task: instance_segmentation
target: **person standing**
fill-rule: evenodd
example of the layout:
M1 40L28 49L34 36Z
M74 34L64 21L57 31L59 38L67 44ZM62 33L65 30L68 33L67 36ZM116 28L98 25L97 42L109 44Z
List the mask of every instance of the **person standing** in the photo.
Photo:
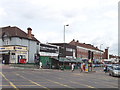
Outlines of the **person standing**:
M40 62L40 69L42 69L42 62Z
M82 69L85 73L85 63L83 63L82 65Z

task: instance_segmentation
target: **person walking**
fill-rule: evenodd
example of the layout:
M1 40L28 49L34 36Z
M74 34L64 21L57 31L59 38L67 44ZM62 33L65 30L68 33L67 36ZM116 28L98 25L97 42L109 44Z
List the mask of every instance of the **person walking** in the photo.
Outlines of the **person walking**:
M82 64L80 63L78 63L78 68L81 73L82 71Z
M74 62L71 66L72 72L74 71L75 66Z

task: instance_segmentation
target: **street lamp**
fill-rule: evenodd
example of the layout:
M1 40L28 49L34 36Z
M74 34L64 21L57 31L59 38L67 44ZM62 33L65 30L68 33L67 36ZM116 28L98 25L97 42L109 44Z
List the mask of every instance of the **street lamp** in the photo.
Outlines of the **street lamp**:
M101 51L102 53L101 46L104 44L101 44L100 47L100 60L101 62L102 56Z
M68 26L69 26L69 24L65 24L67 25L64 25L64 37L63 35L64 43L64 51L63 49L64 53L65 58L66 57L66 53L65 40L65 27ZM63 62L63 69L64 67L64 61ZM65 59L64 57L63 61L64 59Z
M109 61L109 47L107 47L108 51L108 57L107 57Z
M64 25L64 44L65 42L65 27L70 25L68 24L66 25Z

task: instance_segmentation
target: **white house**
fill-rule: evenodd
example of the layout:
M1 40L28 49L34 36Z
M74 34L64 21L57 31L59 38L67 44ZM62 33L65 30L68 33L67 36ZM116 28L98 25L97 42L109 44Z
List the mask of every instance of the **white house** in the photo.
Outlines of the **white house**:
M0 50L1 60L0 58L1 62L4 58L5 59L7 60L6 63L19 63L19 59L26 59L28 63L33 63L34 61L34 56L37 52L38 54L39 48L39 44L40 42L36 39L32 33L32 29L31 28L27 28L27 33L22 30L19 28L14 26L14 27L9 26L7 27L1 27L0 30Z

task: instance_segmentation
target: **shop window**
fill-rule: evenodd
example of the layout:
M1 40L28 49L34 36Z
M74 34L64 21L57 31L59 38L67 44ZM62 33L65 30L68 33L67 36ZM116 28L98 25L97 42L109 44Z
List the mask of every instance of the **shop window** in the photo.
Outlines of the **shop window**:
M11 58L14 59L15 59L15 53L11 53Z

